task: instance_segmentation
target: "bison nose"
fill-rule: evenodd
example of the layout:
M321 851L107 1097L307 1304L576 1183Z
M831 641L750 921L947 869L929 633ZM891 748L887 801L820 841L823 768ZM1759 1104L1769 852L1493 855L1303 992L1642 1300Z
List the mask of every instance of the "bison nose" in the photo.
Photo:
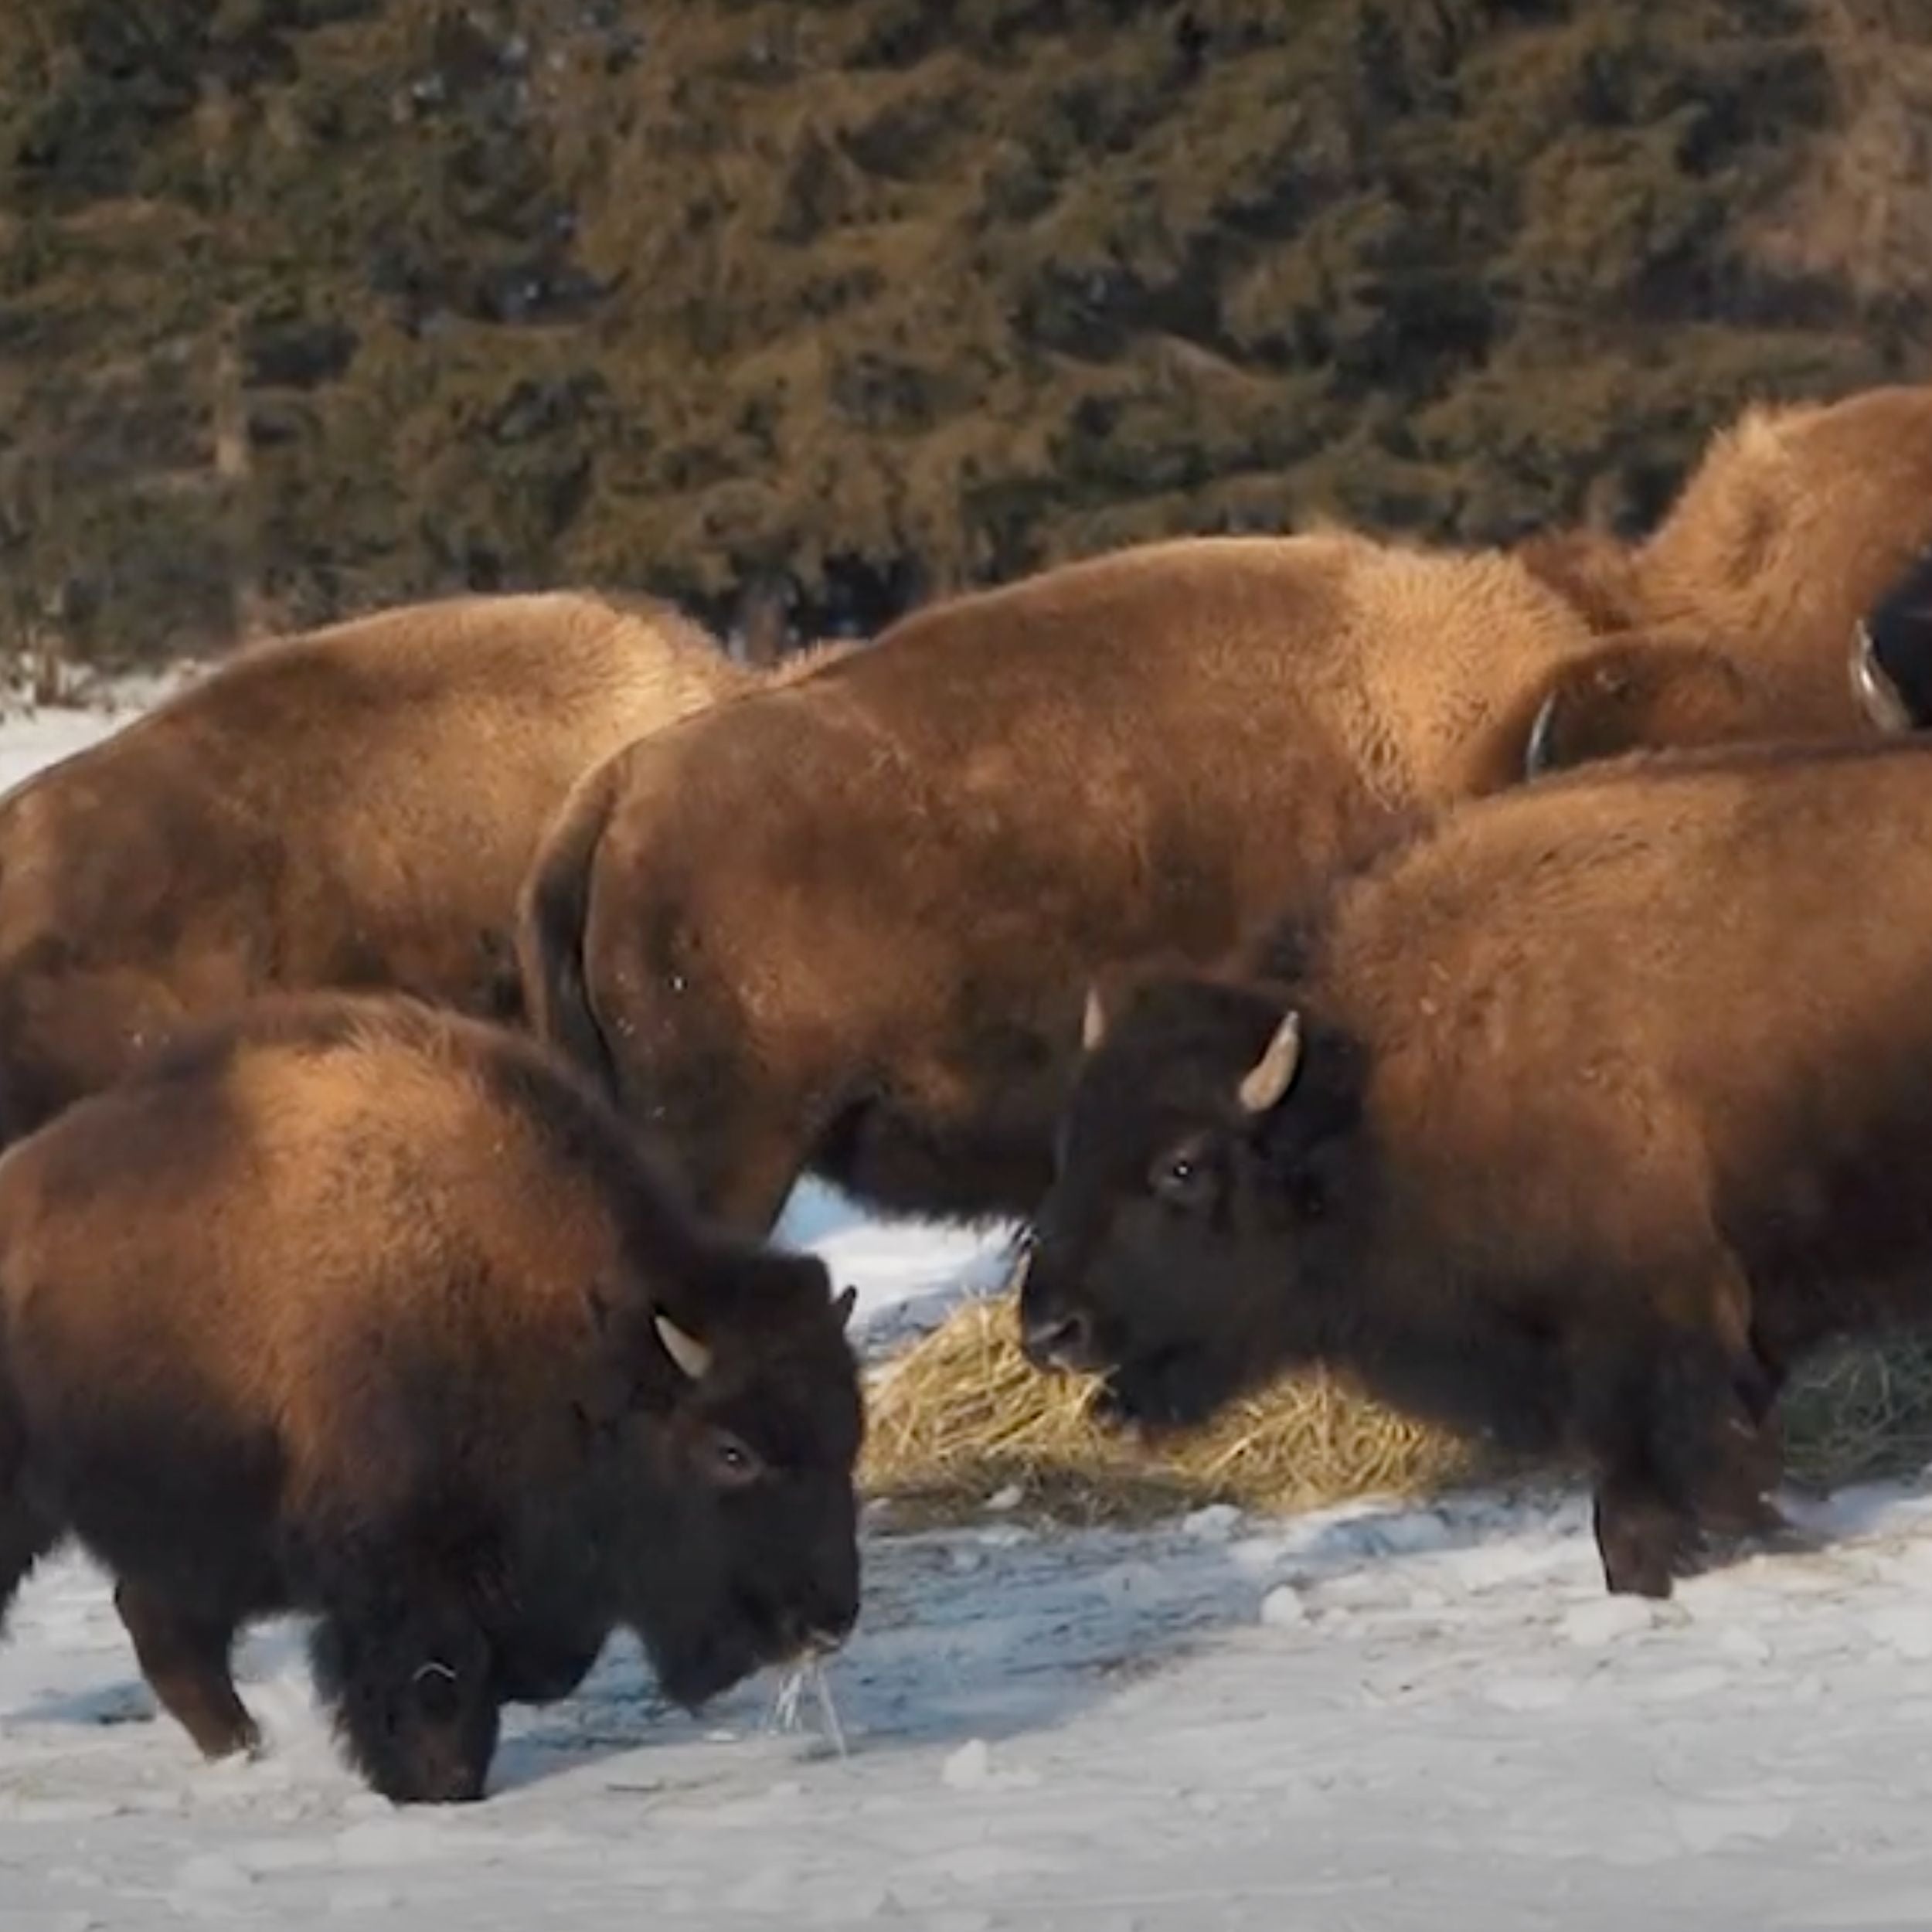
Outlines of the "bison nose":
M808 1611L793 1611L781 1617L780 1628L780 1648L787 1657L815 1659L827 1659L843 1648L857 1622L857 1607L820 1605Z
M1022 1338L1022 1352L1036 1369L1078 1370L1091 1366L1094 1356L1092 1325L1087 1315L1076 1311L1066 1314L1051 1313L1027 1320L1023 1325Z

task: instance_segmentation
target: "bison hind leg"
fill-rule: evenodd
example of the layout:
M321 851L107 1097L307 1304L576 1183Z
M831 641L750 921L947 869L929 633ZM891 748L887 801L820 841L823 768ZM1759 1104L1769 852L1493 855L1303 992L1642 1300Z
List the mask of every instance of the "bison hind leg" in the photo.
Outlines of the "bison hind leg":
M1652 1336L1607 1355L1605 1366L1582 1382L1583 1434L1600 1471L1594 1502L1594 1526L1607 1587L1612 1592L1663 1598L1672 1594L1673 1578L1693 1573L1709 1554L1709 1535L1726 1539L1772 1535L1785 1528L1784 1519L1767 1496L1780 1474L1777 1442L1746 1367L1719 1337L1677 1331Z
M260 1730L240 1701L233 1680L230 1658L239 1618L188 1611L139 1583L123 1578L115 1587L114 1605L133 1644L142 1672L162 1706L181 1724L206 1757L213 1759L260 1752Z
M1672 1501L1647 1474L1626 1466L1611 1470L1599 1481L1593 1502L1594 1528L1607 1588L1611 1594L1632 1594L1661 1600L1672 1596L1675 1577L1689 1573L1702 1547L1694 1515Z
M345 1590L333 1591L311 1638L310 1655L314 1681L349 1757L371 1787L396 1804L469 1801L481 1798L499 1734L500 1706L489 1644L457 1588L410 1570L376 1563L357 1575Z

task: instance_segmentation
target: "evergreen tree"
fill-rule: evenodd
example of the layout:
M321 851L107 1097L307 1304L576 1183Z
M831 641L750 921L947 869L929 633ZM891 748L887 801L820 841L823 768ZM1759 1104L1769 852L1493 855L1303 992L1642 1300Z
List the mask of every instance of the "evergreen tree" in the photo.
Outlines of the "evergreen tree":
M0 550L17 626L55 623L108 661L447 589L584 581L668 592L719 621L786 602L802 629L874 626L920 594L1170 532L1287 526L1323 513L1445 539L1495 539L1589 513L1634 529L1655 515L1703 435L1750 396L1823 394L1925 370L1932 19L1891 0L36 0L0 18Z

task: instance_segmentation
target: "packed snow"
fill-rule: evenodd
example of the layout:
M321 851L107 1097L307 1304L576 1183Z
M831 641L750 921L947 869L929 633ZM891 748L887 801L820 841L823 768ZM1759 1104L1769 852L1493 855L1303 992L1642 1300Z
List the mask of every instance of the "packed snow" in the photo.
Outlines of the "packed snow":
M957 1532L903 1534L877 1514L867 1526L866 1607L859 1631L828 1672L847 1753L831 1750L809 1692L791 1729L774 1726L774 1681L747 1683L695 1719L661 1704L631 1645L616 1642L576 1697L509 1713L488 1798L470 1808L399 1810L369 1794L338 1758L311 1702L297 1624L264 1625L241 1648L237 1674L269 1743L259 1760L205 1767L143 1688L99 1573L73 1555L45 1564L22 1593L0 1655L0 1928L26 1932L181 1925L691 1928L903 1926L944 1932L1207 1932L1214 1928L1605 1932L1679 1924L1702 1932L1932 1927L1932 1480L1794 1504L1818 1547L1750 1559L1686 1583L1668 1607L1605 1596L1581 1496L1475 1495L1425 1509L1369 1503L1275 1522L1211 1509L1148 1532L1052 1532L1005 1512ZM956 1233L869 1221L828 1189L801 1187L780 1229L859 1287L867 1347L883 1352L1005 1274L1009 1230ZM50 712L0 726L0 784L98 736L114 721Z

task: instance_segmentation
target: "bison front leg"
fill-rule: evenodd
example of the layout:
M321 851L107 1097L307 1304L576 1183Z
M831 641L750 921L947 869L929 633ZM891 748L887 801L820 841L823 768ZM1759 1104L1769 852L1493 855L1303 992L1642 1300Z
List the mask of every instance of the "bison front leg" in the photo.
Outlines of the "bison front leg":
M123 1579L117 1586L114 1597L117 1611L129 1635L144 1675L162 1706L184 1727L204 1756L213 1760L260 1750L260 1731L240 1699L231 1675L230 1658L237 1621L187 1613L137 1583Z

